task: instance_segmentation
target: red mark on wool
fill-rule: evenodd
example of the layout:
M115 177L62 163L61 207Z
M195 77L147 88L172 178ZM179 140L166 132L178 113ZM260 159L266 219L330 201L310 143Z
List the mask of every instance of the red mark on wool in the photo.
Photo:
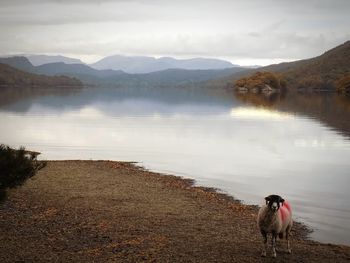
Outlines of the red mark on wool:
M279 215L282 220L282 222L284 222L286 218L287 218L291 211L291 209L290 204L286 201L285 201L283 206L280 207L279 211Z
M291 211L291 207L288 201L285 201L283 207L284 208L286 208L290 213Z

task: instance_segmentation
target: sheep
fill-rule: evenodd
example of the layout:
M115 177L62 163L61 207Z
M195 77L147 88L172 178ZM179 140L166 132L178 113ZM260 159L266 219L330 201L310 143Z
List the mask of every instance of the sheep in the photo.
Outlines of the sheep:
M264 244L261 256L266 257L267 243L267 236L270 232L272 235L272 257L276 258L276 242L277 234L281 240L285 236L287 243L287 250L289 254L291 253L290 240L289 241L290 233L293 224L291 208L290 204L286 201L279 195L270 195L266 197L265 196L266 204L261 207L258 214L257 221L258 227L262 235L264 240ZM282 204L282 206L279 205Z

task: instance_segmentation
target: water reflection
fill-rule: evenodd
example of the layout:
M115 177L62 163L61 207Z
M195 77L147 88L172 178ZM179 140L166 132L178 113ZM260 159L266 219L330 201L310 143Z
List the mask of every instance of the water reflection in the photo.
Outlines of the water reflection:
M306 92L302 93L294 92L280 92L268 93L234 92L236 98L240 101L260 108L262 107L270 110L272 109L286 112L290 112L316 119L350 138L350 96L344 94L340 94L329 92Z
M58 97L62 99L68 98L69 96L76 95L81 92L81 88L59 88L61 89L53 88L35 88L27 87L29 88L24 87L18 88L20 87L1 87L0 92L0 109L18 112L24 112L28 111L30 107L36 100L45 98L46 97L56 98Z
M292 118L293 114L265 109L266 108L244 107L236 107L232 109L230 113L232 117L236 118L247 119L262 119L275 120L279 120L287 118Z
M52 159L107 159L137 161L148 168L163 172L168 172L194 178L201 184L217 187L248 203L259 204L264 196L271 193L280 194L293 202L296 216L317 229L313 236L321 241L350 244L350 228L348 224L350 217L350 194L347 189L350 182L349 171L350 144L347 138L330 128L331 124L314 113L323 112L325 103L329 110L326 114L341 112L343 117L349 113L341 103L333 104L338 98L331 95L330 99L317 94L314 102L307 103L313 97L299 98L279 93L262 106L256 102L262 98L255 97L247 107L248 98L236 98L230 93L179 90L143 90L129 89L86 89L62 96L43 94L0 105L0 120L2 124L0 135L0 141L15 147L23 145L34 150L43 152L43 158Z

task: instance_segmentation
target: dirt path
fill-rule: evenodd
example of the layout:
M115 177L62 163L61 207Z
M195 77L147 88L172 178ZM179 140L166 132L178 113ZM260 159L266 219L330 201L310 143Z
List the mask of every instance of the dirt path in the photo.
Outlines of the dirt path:
M169 262L350 262L350 247L323 244L305 240L305 230L298 224L294 233L292 256L282 251L278 253L277 259L260 258L261 239L255 223L257 211L256 207L242 205L227 197L203 188L194 188L191 181L144 171L128 163L81 161L49 161L48 165L22 187L11 191L6 202L0 205L0 262Z

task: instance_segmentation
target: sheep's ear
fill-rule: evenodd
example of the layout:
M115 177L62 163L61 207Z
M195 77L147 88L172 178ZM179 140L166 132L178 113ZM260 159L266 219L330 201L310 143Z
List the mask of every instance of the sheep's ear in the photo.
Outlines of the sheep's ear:
M268 195L267 197L265 197L266 203L267 205L270 200L271 202L271 199Z

